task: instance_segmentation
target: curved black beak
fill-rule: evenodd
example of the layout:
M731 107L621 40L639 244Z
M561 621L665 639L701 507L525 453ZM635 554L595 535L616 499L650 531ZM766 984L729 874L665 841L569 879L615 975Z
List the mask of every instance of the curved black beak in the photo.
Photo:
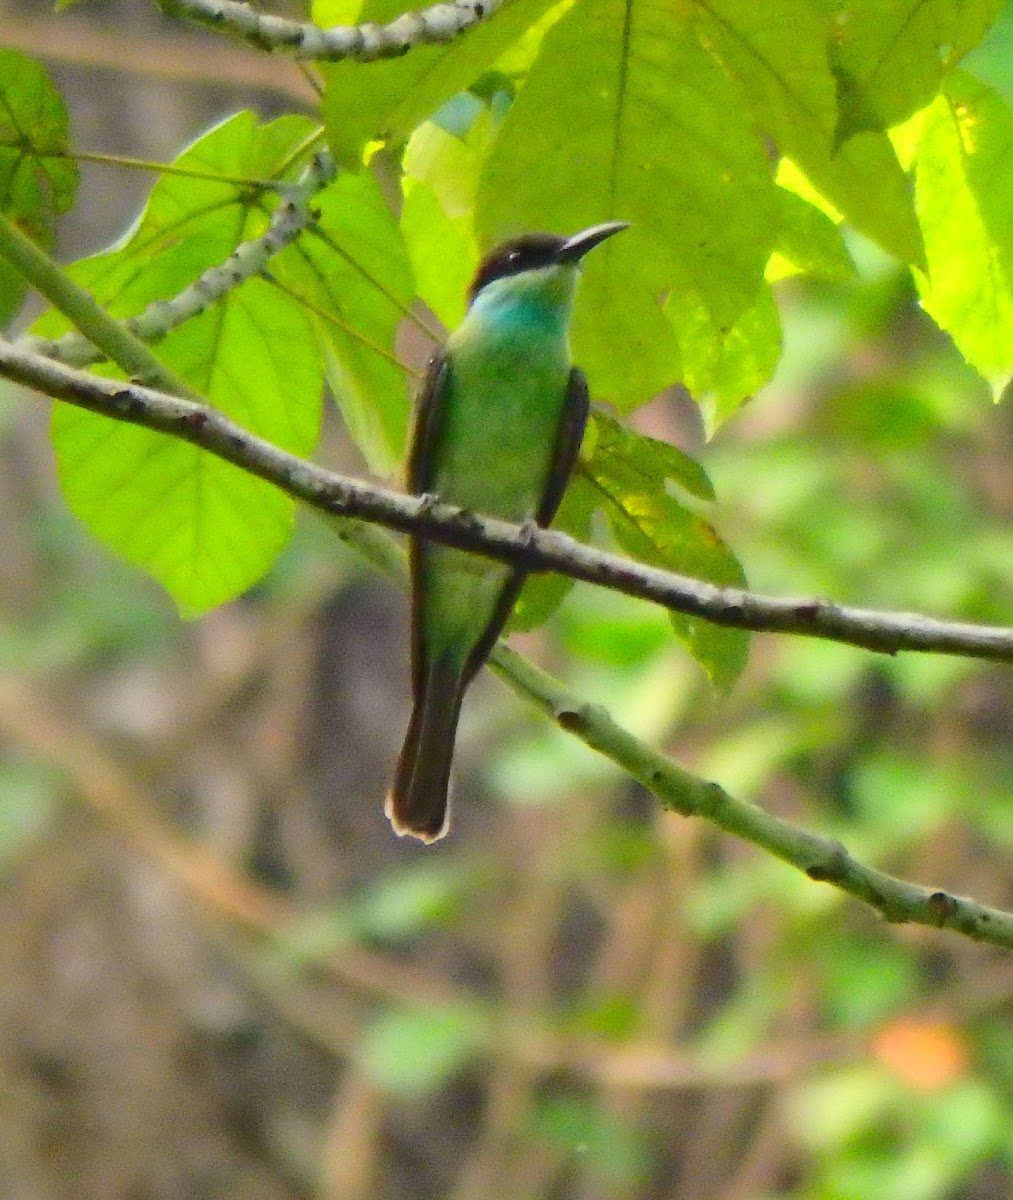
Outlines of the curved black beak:
M561 263L576 263L589 251L611 236L627 228L630 223L622 221L610 221L590 227L568 238L560 248L556 255L557 261Z

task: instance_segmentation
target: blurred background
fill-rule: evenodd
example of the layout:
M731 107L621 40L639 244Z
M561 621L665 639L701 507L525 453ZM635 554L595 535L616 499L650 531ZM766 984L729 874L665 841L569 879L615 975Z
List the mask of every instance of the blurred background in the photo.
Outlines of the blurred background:
M75 525L58 496L47 439L47 405L0 383L0 1196L14 1200L384 1200L395 1197L532 1200L1000 1200L1013 1194L1013 957L940 931L891 927L856 903L700 822L677 817L485 676L473 688L461 730L454 833L431 850L393 838L381 804L407 715L407 603L308 519L271 577L249 597L187 624L153 583L110 557ZM1013 613L1013 420L919 311L909 276L867 244L855 241L856 282L780 285L786 351L776 379L707 445L688 398L668 394L637 414L638 427L700 456L718 487L715 521L742 561L754 589L1000 623ZM515 643L641 736L746 800L842 841L864 861L919 882L1013 907L1013 682L1008 668L934 656L886 658L814 640L755 637L748 669L729 697L717 700L650 606L578 585L550 626ZM47 5L3 0L0 42L40 57L67 96L79 148L167 159L217 118L248 105L266 119L312 97L294 66L165 22L152 8L116 1L52 17ZM85 164L82 196L63 228L62 256L74 258L108 244L137 214L152 180L142 173ZM317 457L342 470L362 469L334 416Z

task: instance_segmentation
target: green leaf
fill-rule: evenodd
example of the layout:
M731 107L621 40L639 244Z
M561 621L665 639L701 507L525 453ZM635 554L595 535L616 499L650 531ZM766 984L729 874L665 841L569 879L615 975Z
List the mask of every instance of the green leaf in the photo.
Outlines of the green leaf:
M359 1049L361 1066L377 1085L396 1095L416 1095L432 1091L469 1060L482 1043L486 1033L486 1022L482 1014L473 1008L461 1006L456 1008L438 1009L413 1008L392 1010L380 1016L367 1032Z
M447 215L434 190L429 184L406 176L400 224L417 283L418 295L448 329L455 328L463 318L466 308L466 296L469 283L477 266L478 255L467 217L453 218Z
M1013 149L1013 112L996 92L969 76L956 71L948 78L944 91L926 113L916 161L916 197L928 255L928 274L915 276L922 304L938 324L949 333L965 358L990 382L998 399L1013 368L1013 173L1009 170Z
M362 0L312 0L310 7L310 16L313 22L322 28L327 28L338 25L349 25L357 23L360 19L363 6Z
M476 115L463 135L450 132L435 122L425 122L416 129L406 147L403 159L403 168L406 178L427 182L436 194L447 215L452 218L472 217L474 208L481 162L492 141L493 123L491 112L483 107Z
M73 264L67 271L116 317L136 315L153 301L176 295L209 267L223 262L241 241L265 230L275 198L238 183L173 174L162 177L153 189L141 218L120 243L101 253ZM253 113L240 111L201 137L173 163L178 169L242 179L272 178L315 127L307 118L290 116L259 127ZM49 313L36 323L36 331L50 337L63 331L68 323L59 313Z
M162 582L186 615L196 615L239 594L263 575L287 540L292 526L292 501L275 488L189 444L146 429L117 423L68 405L54 407L52 431L60 483L69 507L99 539ZM303 312L264 281L252 278L215 307L171 334L162 346L161 357L221 409L252 431L293 452L306 455L316 442L322 379L311 328Z
M428 862L396 872L373 882L354 898L350 906L350 914L354 928L360 936L389 943L403 942L437 926L444 926L458 916L465 907L469 895L478 883L473 872L462 869L461 864Z
M342 173L318 198L315 230L281 253L272 263L272 275L316 309L315 326L325 357L327 376L346 425L375 475L390 475L403 458L409 404L405 372L394 356L394 338L400 322L410 309L415 293L411 264L398 226L371 175Z
M738 561L710 524L678 502L665 489L666 478L650 453L639 454L640 438L617 424L600 424L593 455L584 468L598 491L598 504L606 516L618 544L633 557L648 564L720 584L743 586L746 580ZM721 627L680 613L669 614L676 634L719 689L728 689L743 669L748 653L748 637L743 631Z
M676 332L656 300L660 291L668 289L653 286L644 279L644 266L656 249L649 238L633 227L594 251L585 267L577 295L571 335L575 358L587 375L593 401L608 402L623 412L632 411L681 377L681 357ZM570 222L577 229L585 222Z
M0 259L0 330L4 327L20 309L26 293L26 284L18 272L3 259Z
M921 233L915 213L911 186L888 137L883 133L863 132L850 137L830 156L809 152L795 156L794 161L817 192L857 229L904 263L924 266L925 254ZM788 174L778 172L778 183L812 202L815 197Z
M766 276L768 283L799 272L834 282L854 278L856 269L837 222L815 205L794 192L781 188L782 220L775 250L767 267Z
M781 355L781 328L779 315L769 285L765 285L754 304L742 314L729 330L717 329L704 304L674 293L664 308L678 332L683 360L682 380L704 411L710 434L744 402L757 393L773 376Z
M54 412L53 435L61 484L71 509L103 542L162 581L184 613L197 614L242 592L262 576L288 538L292 520L292 501L269 485L181 441L58 404ZM311 324L301 306L256 277L229 293L219 304L173 331L159 347L159 356L211 402L252 431L297 454L308 454L315 445L320 417L322 367ZM133 315L154 300L173 296L212 264L222 262L239 242L263 231L270 205L258 191L235 184L171 175L158 182L140 221L123 245L70 267L73 276L116 316ZM240 113L207 134L182 155L177 165L242 178L275 175L314 126L303 118L286 118L259 128L251 114ZM52 313L36 324L41 332L61 333L66 321Z
M69 122L64 102L44 69L37 62L14 50L0 49L0 209L45 249L53 246L55 218L70 209L79 183L76 164L65 156L69 145ZM0 327L6 324L22 304L26 286L17 273L0 259Z
M364 63L352 61L321 65L325 81L323 112L329 142L338 160L353 170L361 165L364 147L373 138L399 143L422 121L491 66L505 49L524 34L558 0L514 0L486 23L480 24L446 45L418 46L401 58ZM403 0L366 0L358 20L386 23L404 12ZM426 7L424 2L411 7Z
M535 574L527 580L516 603L508 624L508 632L528 631L541 625L554 613L574 585L575 579L552 572ZM589 542L596 496L586 480L577 473L570 481L552 527L582 542Z
M921 263L923 254L908 184L886 140L868 137L851 142L846 139L853 130L839 129L834 79L827 60L827 43L834 47L840 30L836 23L830 38L827 18L806 0L783 0L761 5L742 4L741 0L712 0L706 5L694 5L694 23L704 44L740 88L758 122L773 138L782 154L795 161L821 191L852 224L905 262ZM896 4L868 0L877 11L896 8ZM973 0L982 8L995 0ZM969 15L963 25L969 31L973 23ZM910 4L926 5L926 0L910 0Z
M699 293L719 325L732 322L754 300L775 235L777 203L766 153L732 83L695 38L689 25L661 6L629 6L619 0L580 0L546 35L526 83L502 124L480 182L476 219L481 241L487 244L525 227L570 232L608 217L631 220L634 227L589 257L576 313L574 344L595 393L625 407L644 401L678 372L677 346L671 329L657 308L657 297L675 288Z
M762 128L772 137L783 154L814 151L825 156L831 151L837 119L836 85L827 58L828 23L809 0L769 0L762 4L745 3L741 0L711 0L693 5L693 25L701 42L741 90L748 105Z
M886 131L929 103L937 92L945 72L982 39L1002 7L1002 0L839 0L830 47L832 65L839 84L840 118L839 141L861 131Z
M674 445L633 430L600 411L591 414L589 436L592 457L599 442L604 441L607 446L620 449L622 454L635 461L639 469L647 476L662 483L675 483L690 496L709 502L716 500L713 484L703 466L689 455Z

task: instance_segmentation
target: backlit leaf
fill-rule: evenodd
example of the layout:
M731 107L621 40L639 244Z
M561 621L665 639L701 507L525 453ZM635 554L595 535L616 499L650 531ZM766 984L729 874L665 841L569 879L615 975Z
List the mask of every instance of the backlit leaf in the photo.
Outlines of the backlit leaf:
M415 293L411 264L398 226L371 175L343 173L316 200L317 216L313 232L286 249L272 263L272 275L316 309L315 326L324 353L328 380L348 428L375 475L389 476L402 460L409 404L406 373L393 356L396 330L411 306Z
M625 4L617 0L580 0L547 34L527 80L501 126L480 183L475 222L484 245L522 229L543 228L566 233L608 218L630 220L632 228L589 256L576 314L574 346L595 395L629 409L678 376L678 351L673 333L657 308L658 297L675 288L696 291L719 323L731 323L754 300L776 232L776 199L768 158L733 84L698 41L689 22L663 7Z
M814 151L825 155L831 151L837 119L836 85L827 59L828 21L810 0L771 0L762 4L731 0L697 0L692 5L692 24L699 39L740 89L755 118L784 154Z
M1002 8L1002 0L840 0L834 18L834 35L830 43L832 67L838 79L841 114L839 133L840 141L860 131L885 131L933 100L946 71L981 39Z
M857 272L837 222L822 209L794 192L781 188L782 219L776 248L767 267L766 277L769 282L797 273L830 280L841 280L853 278Z
M808 153L793 160L816 190L854 227L904 263L924 265L925 255L921 232L915 213L911 186L888 137L879 132L861 132L850 137L830 155ZM779 174L778 182L792 190L796 190L790 178ZM810 198L803 189L800 193L806 199Z
M779 315L769 286L764 286L753 305L742 314L730 329L722 331L714 323L705 305L688 297L673 295L666 304L666 312L676 329L682 353L682 381L703 409L710 434L772 378L781 354L781 328Z
M954 71L941 94L926 113L916 161L916 189L918 212L924 229L929 271L915 276L923 306L951 336L965 358L991 383L998 397L1013 368L1013 172L1013 113L998 93L968 75Z
M598 506L607 518L620 547L641 562L719 584L744 586L745 580L740 564L709 522L686 507L666 491L664 478L659 476L650 455L639 456L634 436L620 426L600 425L592 458L582 466L596 488ZM670 616L676 634L719 689L729 688L745 665L748 652L748 635L740 630L717 626L674 611Z
M102 541L161 581L185 613L196 614L238 594L261 577L287 539L292 523L292 501L269 485L181 441L58 404L53 414L53 436L61 485L71 509ZM310 322L302 308L262 279L252 278L207 311L171 332L158 349L159 356L210 402L254 432L297 454L309 454L317 440L323 369ZM157 184L138 224L120 246L74 265L69 272L116 316L134 315L154 300L173 296L211 265L222 262L239 242L263 232L270 212L262 193L235 183L168 175ZM312 123L294 116L260 127L251 114L240 113L198 140L178 161L180 166L228 176L261 178L276 173L305 138ZM40 332L61 333L66 321L51 313L36 324Z

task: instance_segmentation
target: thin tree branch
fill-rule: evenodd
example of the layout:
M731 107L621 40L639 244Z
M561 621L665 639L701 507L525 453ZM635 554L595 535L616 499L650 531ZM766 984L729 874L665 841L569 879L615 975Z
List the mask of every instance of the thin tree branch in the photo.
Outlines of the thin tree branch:
M204 271L195 281L171 299L154 301L140 314L119 324L145 343L156 343L187 320L200 313L251 277L264 271L271 258L290 244L313 219L313 198L336 177L336 168L330 153L323 151L314 156L294 184L271 184L282 189L283 197L272 214L267 229L262 235L239 244L225 261ZM56 339L25 335L13 343L20 349L40 354L70 366L83 367L103 360L105 356L83 333L72 331Z
M386 25L369 22L353 26L336 26L326 29L312 24L260 13L248 5L231 0L155 0L167 15L220 30L263 50L293 52L297 57L331 62L347 59L366 61L399 56L417 45L449 42L465 30L491 15L500 7L502 0L454 0L435 4L420 11L408 11Z
M356 518L335 523L339 532L388 575L403 574L403 559L391 541L357 517L403 531L416 531L459 547L545 569L556 569L609 587L613 571L627 583L623 590L650 600L664 581L678 597L702 586L719 598L732 592L740 597L730 617L744 612L739 590L714 588L662 572L650 571L642 588L637 564L583 547L567 538L479 519L450 506L374 488L295 458L251 434L213 409L144 388L91 376L0 341L0 375L94 412L178 436L262 477L326 516ZM692 775L615 724L604 709L588 703L501 643L493 651L490 664L516 692L535 703L564 729L623 768L677 813L699 816L785 860L818 881L827 882L877 909L891 922L908 922L954 930L971 938L1013 949L1013 915L952 894L899 880L856 861L841 843L795 826L725 792L719 785ZM947 631L946 652L1007 659L1013 657L1013 632L932 623ZM884 614L860 613L860 628L877 627ZM983 643L973 639L961 650L959 630L989 635ZM769 599L749 596L762 609ZM834 609L846 618L857 610Z
M1013 628L948 622L913 613L893 613L846 607L825 599L773 597L699 581L578 543L561 533L513 525L467 512L429 497L408 496L340 475L291 455L242 428L209 405L199 404L137 385L99 378L64 366L0 340L0 373L37 391L115 419L160 431L190 442L270 482L298 500L332 516L364 519L404 533L421 533L436 541L522 565L530 571L554 571L723 625L759 632L779 632L825 639L891 654L904 650L1013 662Z
M829 883L876 909L891 923L910 923L950 929L976 940L1013 949L1013 914L986 906L973 900L895 878L855 860L840 841L809 832L728 793L717 784L694 775L618 726L602 706L592 705L502 643L496 646L489 662L516 693L536 703L557 724L618 765L660 799L665 806L685 816L699 816L798 868L815 881Z
M9 218L0 211L0 259L6 259L25 280L64 314L89 341L101 351L101 355L118 366L129 376L195 403L203 399L158 359L138 336L107 313L88 292L74 281L51 260L46 253Z

